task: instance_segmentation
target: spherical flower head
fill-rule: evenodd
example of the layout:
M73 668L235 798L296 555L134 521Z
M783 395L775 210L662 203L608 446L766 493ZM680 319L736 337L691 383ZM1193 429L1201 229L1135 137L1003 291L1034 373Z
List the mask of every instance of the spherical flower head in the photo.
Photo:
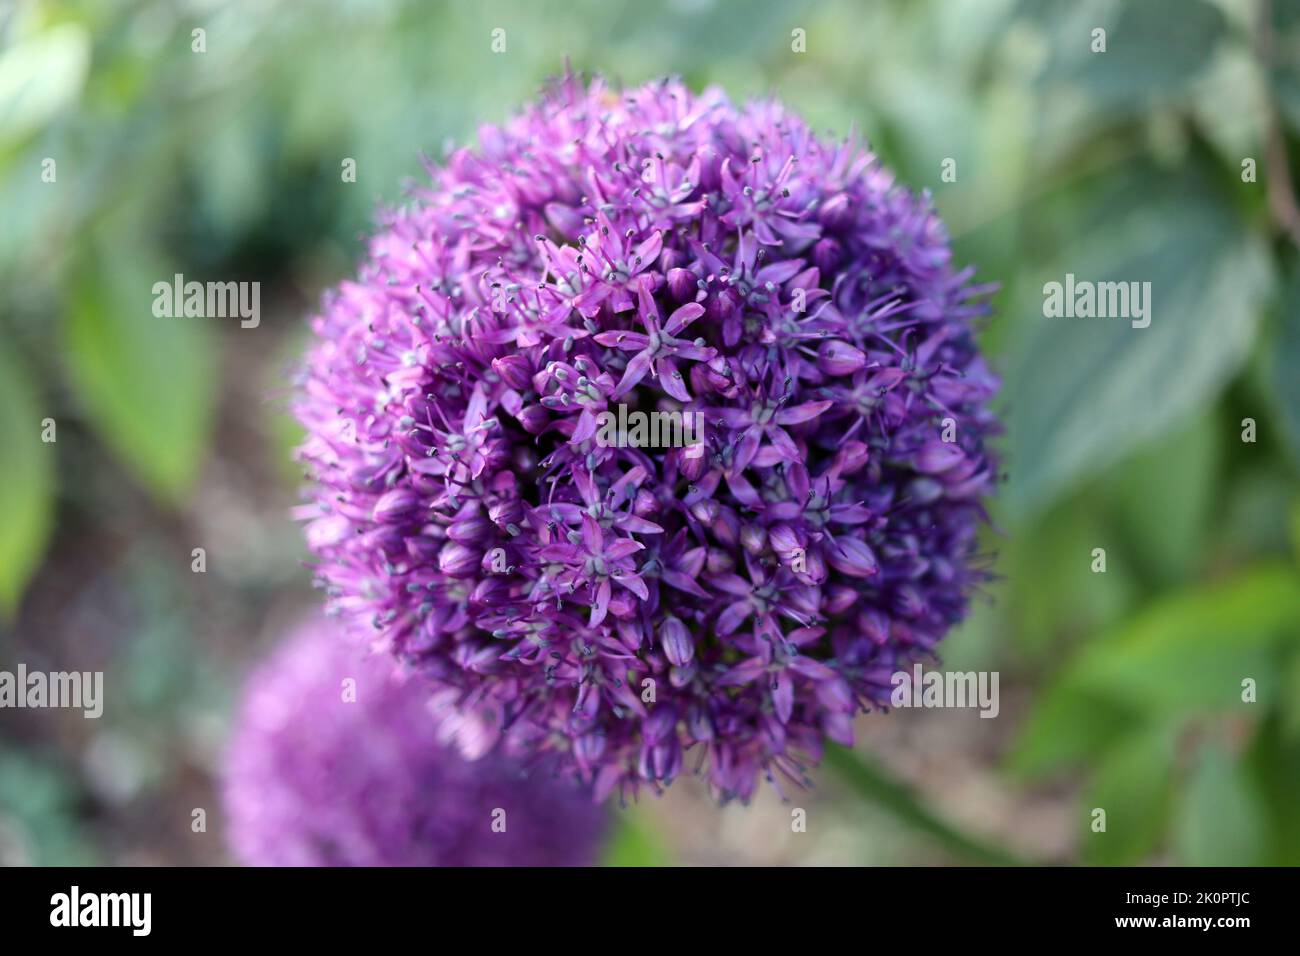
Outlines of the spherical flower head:
M850 743L855 713L888 704L891 673L925 656L965 613L970 592L983 576L975 539L997 470L985 444L997 425L987 406L998 385L978 354L971 321L988 310L968 271L954 271L945 232L927 200L899 186L873 155L851 142L827 143L775 101L736 107L714 89L697 96L672 80L621 93L567 75L506 126L481 129L478 147L455 151L403 208L384 214L358 278L333 290L317 317L297 414L310 433L301 453L316 484L302 515L331 606L419 670L480 727L592 783L597 798L670 782L689 760L722 798L749 798L759 777L803 783L826 738Z
M444 746L427 709L428 690L418 681L400 681L390 658L366 654L324 620L308 620L251 676L224 761L223 792L228 842L237 860L256 866L397 866L588 865L594 863L608 821L574 781L526 777L518 764L498 756L467 763L453 747Z

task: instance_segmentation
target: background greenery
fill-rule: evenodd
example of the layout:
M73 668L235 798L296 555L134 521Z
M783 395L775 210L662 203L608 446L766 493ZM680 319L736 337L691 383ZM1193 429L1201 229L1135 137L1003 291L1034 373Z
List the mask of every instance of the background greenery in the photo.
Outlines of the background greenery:
M0 667L106 669L110 707L100 722L50 711L0 714L0 860L43 862L221 862L218 815L208 835L190 832L191 807L215 807L211 775L240 675L313 598L294 524L293 426L283 414L287 368L303 339L303 319L325 287L350 273L376 200L398 201L419 160L509 113L565 62L632 84L670 71L743 97L774 92L827 131L858 130L906 183L932 191L962 260L1001 286L983 342L1004 380L1006 482L989 539L1000 577L945 649L945 665L1002 672L1001 717L910 712L865 718L859 757L836 753L816 792L793 801L812 808L808 835L773 842L790 818L770 794L745 816L715 810L689 785L626 814L610 862L959 862L1002 857L1059 862L1300 863L1300 224L1294 185L1300 158L1300 0L946 0L942 2L499 2L20 0L0 7ZM1041 285L1069 271L1083 278L1152 281L1155 320L1141 332L1124 322L1044 320ZM262 326L244 331L235 320L154 320L151 284L174 274L262 282ZM191 573L191 548L207 548L208 573ZM1091 808L1107 809L1107 833L1090 832ZM1107 53L1091 53L1091 29L1107 29ZM57 420L57 444L38 440L45 417ZM357 183L340 181L344 157L357 160ZM940 181L943 159L957 160L957 182ZM1107 572L1092 573L1093 548L1107 550ZM44 158L56 159L57 183L41 182ZM207 53L191 52L193 28L205 29ZM807 53L791 52L793 29L806 30ZM506 29L506 53L489 49L495 27ZM1257 682L1257 701L1242 702L1242 679ZM1242 182L1245 158L1257 162L1258 182ZM1256 421L1257 442L1241 440L1245 418Z

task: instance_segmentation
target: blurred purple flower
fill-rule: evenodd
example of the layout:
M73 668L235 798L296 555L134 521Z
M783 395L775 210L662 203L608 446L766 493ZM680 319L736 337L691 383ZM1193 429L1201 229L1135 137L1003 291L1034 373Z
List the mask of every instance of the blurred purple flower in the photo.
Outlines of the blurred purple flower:
M998 425L988 406L999 385L978 354L972 328L989 290L953 268L945 230L931 209L854 142L827 143L774 101L736 108L717 90L697 96L673 80L619 93L568 75L506 127L482 129L479 148L456 151L404 208L385 214L357 281L340 284L318 314L297 413L310 434L300 453L316 482L301 512L330 604L359 630L424 674L448 700L490 722L504 742L593 783L597 798L668 783L689 756L722 798L749 798L759 776L803 783L826 738L850 741L853 714L888 703L890 672L928 654L966 611L970 590L984 578L976 538L997 472L986 443ZM596 417L618 401L638 410L701 413L706 427L702 449L610 447L597 438Z
M419 680L401 683L389 657L367 656L326 621L305 622L263 663L249 681L223 766L225 824L231 852L243 864L263 866L383 865L388 866L588 865L594 864L607 820L572 780L527 779L516 764L498 755L470 763L439 739L438 724L428 715L428 691ZM504 831L493 831L497 820L504 820Z

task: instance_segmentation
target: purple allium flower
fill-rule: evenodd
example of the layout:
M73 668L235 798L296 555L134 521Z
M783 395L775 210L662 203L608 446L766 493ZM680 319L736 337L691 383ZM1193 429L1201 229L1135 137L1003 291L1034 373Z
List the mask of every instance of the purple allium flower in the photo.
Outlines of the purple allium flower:
M427 714L427 691L418 680L400 683L390 658L365 655L327 622L305 622L251 677L225 760L223 786L228 841L236 858L245 864L265 866L395 865L399 866L586 865L594 863L608 820L573 781L526 778L518 765L499 755L470 763L439 741L438 724Z
M825 737L848 744L854 713L888 703L890 673L925 655L965 613L970 589L983 578L975 539L997 471L985 445L997 424L987 406L998 385L979 355L970 326L987 308L969 270L953 271L945 231L927 201L900 187L874 157L851 143L829 144L774 101L736 108L717 90L697 96L672 80L621 93L568 75L504 128L483 127L478 148L456 151L404 208L385 214L358 279L336 288L318 315L298 415L310 433L301 453L315 479L314 502L301 510L332 608L424 674L480 728L592 782L597 796L670 782L689 760L705 772L719 797L749 798L759 774L803 783ZM618 447L600 438L602 415L619 408L704 415L704 448Z

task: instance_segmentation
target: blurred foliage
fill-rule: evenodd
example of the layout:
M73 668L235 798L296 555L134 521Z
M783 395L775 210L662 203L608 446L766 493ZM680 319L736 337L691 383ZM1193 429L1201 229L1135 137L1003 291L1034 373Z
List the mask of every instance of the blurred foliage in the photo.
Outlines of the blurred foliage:
M605 850L602 865L616 867L660 867L674 865L670 851L659 841L654 832L629 811L623 810L617 816L613 834Z
M197 478L209 435L216 386L210 329L202 323L158 321L153 314L151 290L155 277L167 274L132 257L101 253L74 278L61 348L86 416L109 446L149 488L170 501L184 501Z
M52 454L48 445L40 441L41 415L34 399L34 388L15 357L0 342L0 447L7 449L3 479L0 483L0 613L11 617L27 582L40 560L50 529L53 501L49 489L53 473Z
M200 521L220 480L270 499L289 492L297 474L284 464L298 432L282 411L302 319L323 289L349 272L376 200L393 203L449 138L471 139L479 123L501 120L565 62L632 84L669 71L742 97L774 92L820 127L858 131L906 183L931 192L953 235L957 258L1001 286L982 340L1005 383L1005 484L988 541L1000 577L944 651L950 664L1003 671L1003 693L1022 688L1029 702L979 726L1007 756L1003 785L1011 796L1068 782L1079 862L1300 863L1300 216L1294 207L1300 150L1300 0L930 0L923 2L672 0L664 4L349 0L327 3L136 0L19 0L0 7L0 608L13 616L25 590L58 592L76 543L116 527L87 485L112 498L139 487L157 503L129 555L168 553L173 523ZM177 573L116 569L112 586L130 588L138 631L120 652L132 661L133 739L159 744L143 727L172 708L220 707L222 669L188 635L203 612L155 591L181 585ZM25 754L0 732L0 820L34 834L40 861L82 860L75 766ZM1139 331L1122 321L1044 320L1042 285L1069 272L1082 278L1151 281L1154 321ZM153 319L150 288L178 271L190 278L261 281L263 323ZM288 578L265 575L298 532L285 520L259 570L229 571L212 606L263 596ZM622 828L609 860L629 864L667 858L640 819ZM19 615L0 661L40 642L49 622ZM1108 833L1090 832L1091 808L1107 808ZM44 417L59 421L58 444L39 441ZM934 838L945 825L912 812L912 822ZM507 29L507 53L490 52L492 28ZM806 29L808 53L791 53L793 28ZM340 182L343 159L356 159L358 182ZM1106 549L1106 573L1092 572L1093 548ZM957 182L939 178L946 158L957 160ZM193 29L206 30L206 53L192 52ZM1106 53L1090 49L1095 28L1106 29ZM1243 679L1256 681L1256 702L1242 702ZM42 181L46 158L57 161L57 182ZM1242 181L1245 159L1257 164L1257 182ZM1244 419L1255 421L1257 441L1243 442Z

